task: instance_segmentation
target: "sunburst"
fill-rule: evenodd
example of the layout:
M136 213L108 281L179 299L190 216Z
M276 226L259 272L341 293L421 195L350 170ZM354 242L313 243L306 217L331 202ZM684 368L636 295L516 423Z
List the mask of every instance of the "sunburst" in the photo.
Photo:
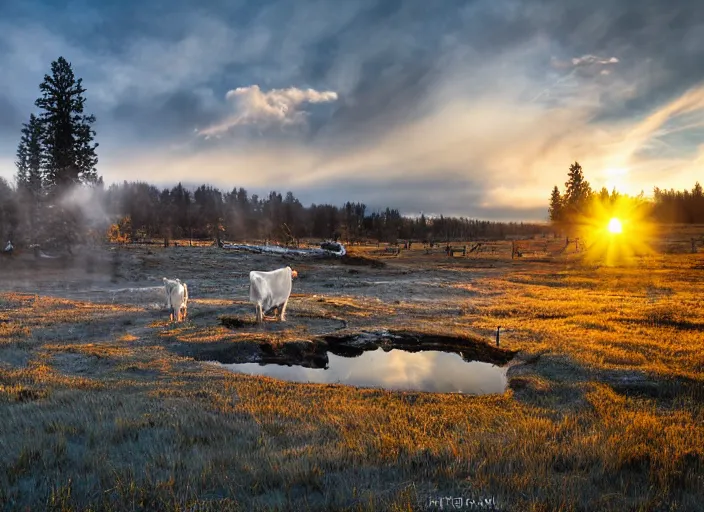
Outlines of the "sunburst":
M633 257L651 254L654 252L649 242L654 234L654 225L648 220L649 208L648 203L640 199L626 196L621 196L612 200L595 200L587 211L578 219L577 228L580 238L584 241L587 248L584 254L584 260L593 263L600 263L608 265L626 264L635 262Z

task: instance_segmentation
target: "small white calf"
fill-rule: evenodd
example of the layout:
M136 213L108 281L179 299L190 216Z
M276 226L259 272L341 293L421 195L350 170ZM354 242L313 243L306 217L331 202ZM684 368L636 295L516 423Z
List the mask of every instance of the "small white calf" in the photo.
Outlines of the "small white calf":
M278 315L281 322L286 320L285 312L287 304L292 288L292 279L297 277L297 272L289 267L287 267L268 272L258 271L250 271L250 302L256 305L256 319L258 323L263 322L264 313L270 313L274 308L278 309Z
M170 321L174 321L174 314L176 314L177 321L179 322L186 319L187 313L188 291L186 283L181 283L180 279L172 280L163 277L163 281L166 295L167 304L170 314Z

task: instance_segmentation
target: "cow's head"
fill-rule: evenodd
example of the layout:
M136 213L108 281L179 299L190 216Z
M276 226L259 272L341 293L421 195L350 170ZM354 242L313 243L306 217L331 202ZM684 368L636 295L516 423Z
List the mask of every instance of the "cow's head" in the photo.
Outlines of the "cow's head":
M298 276L298 272L296 270L292 270L291 275L292 278L297 278Z

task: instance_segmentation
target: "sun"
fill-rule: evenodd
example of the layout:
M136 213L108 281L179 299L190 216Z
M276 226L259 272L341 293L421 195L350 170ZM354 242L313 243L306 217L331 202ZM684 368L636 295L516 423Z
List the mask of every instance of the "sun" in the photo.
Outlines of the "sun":
M613 217L609 222L608 227L609 232L613 234L617 234L622 233L622 225L621 221L617 218Z
M633 197L626 195L619 195L614 198L604 198L596 197L577 218L573 232L580 237L579 245L584 247L582 260L587 263L607 266L636 264L640 261L637 257L653 254L651 243L657 230L650 218L651 210L650 203L639 197Z

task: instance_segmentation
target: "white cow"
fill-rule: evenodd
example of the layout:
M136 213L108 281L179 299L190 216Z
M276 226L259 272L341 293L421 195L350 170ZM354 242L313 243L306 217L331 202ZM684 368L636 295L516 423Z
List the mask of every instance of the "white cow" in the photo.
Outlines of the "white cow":
M187 313L188 291L186 283L181 283L180 279L171 280L163 277L163 281L166 295L167 304L170 314L170 321L174 321L174 314L176 314L177 321L179 322L186 319Z
M258 323L263 322L264 313L270 313L274 308L278 309L278 315L281 322L286 320L285 312L287 304L292 288L292 279L297 277L298 273L290 267L287 267L268 272L258 271L250 271L250 302L256 305L256 319Z

